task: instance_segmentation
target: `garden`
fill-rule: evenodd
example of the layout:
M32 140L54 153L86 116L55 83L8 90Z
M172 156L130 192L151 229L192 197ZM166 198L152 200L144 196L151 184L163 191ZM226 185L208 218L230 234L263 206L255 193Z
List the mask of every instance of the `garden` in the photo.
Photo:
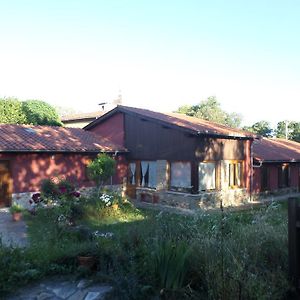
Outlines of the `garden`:
M286 203L275 203L246 211L234 212L225 211L201 212L194 215L184 215L145 209L137 209L129 200L116 193L99 187L91 194L83 196L78 192L73 184L64 179L53 180L49 179L42 182L41 192L33 195L31 200L32 208L24 217L28 226L29 246L23 249L0 246L0 297L4 297L18 286L27 285L49 276L58 275L70 275L80 278L90 278L97 282L107 283L114 287L108 299L291 299L295 294L288 280L288 260L287 207Z

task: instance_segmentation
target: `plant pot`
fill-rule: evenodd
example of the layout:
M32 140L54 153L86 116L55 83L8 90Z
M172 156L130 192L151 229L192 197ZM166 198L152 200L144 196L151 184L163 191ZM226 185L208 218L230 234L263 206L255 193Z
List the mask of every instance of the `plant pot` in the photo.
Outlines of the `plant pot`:
M22 216L22 213L20 212L14 212L16 213L12 213L12 220L16 222L21 220Z
M90 270L94 266L95 262L95 257L93 256L77 256L77 258L79 266L83 267Z
M118 204L113 204L112 206L113 210L118 210L119 207Z

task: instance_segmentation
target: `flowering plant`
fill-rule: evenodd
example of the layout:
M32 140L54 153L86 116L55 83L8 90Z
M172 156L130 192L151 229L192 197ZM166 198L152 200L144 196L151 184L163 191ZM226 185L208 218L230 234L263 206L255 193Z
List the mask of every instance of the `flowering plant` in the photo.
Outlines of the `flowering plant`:
M103 202L106 207L108 207L112 205L113 203L113 196L108 194L104 194L106 193L102 194L100 197L100 200Z

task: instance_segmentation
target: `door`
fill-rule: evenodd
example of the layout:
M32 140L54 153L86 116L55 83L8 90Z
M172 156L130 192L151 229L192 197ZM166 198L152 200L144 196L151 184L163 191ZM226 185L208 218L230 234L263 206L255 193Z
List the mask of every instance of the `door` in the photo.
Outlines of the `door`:
M0 161L0 207L5 207L10 206L11 202L11 179L9 169L9 163L5 161Z

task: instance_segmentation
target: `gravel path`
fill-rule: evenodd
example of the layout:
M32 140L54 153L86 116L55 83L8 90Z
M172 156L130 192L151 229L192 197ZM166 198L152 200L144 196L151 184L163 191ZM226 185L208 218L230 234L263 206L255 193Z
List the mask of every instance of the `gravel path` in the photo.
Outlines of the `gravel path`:
M20 247L25 247L28 245L27 234L27 228L26 224L23 220L16 222L12 221L12 218L8 208L3 208L1 209L0 210L0 237L2 241L2 242L5 246Z

